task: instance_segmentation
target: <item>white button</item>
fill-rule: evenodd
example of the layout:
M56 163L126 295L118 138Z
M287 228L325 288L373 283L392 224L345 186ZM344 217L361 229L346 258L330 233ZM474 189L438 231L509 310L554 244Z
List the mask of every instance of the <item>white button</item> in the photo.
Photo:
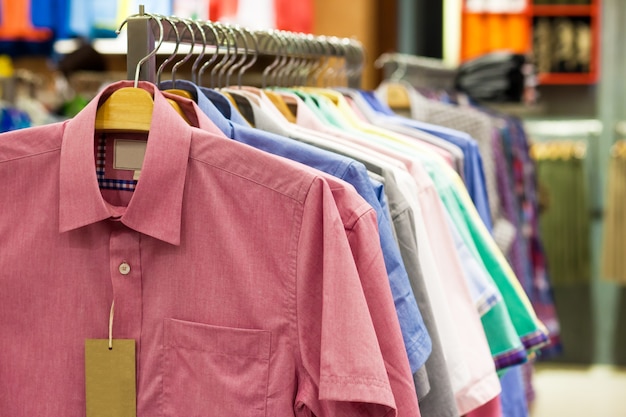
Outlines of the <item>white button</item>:
M119 271L122 275L126 275L130 273L130 265L126 262L122 262L119 266Z

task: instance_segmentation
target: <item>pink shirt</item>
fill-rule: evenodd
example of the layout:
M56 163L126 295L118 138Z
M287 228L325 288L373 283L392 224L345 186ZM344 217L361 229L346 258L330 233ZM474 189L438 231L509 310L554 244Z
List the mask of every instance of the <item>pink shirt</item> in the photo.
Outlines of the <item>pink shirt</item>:
M109 308L115 299L114 337L137 340L137 416L192 416L206 414L229 416L346 415L396 415L394 399L370 314L372 306L367 303L342 220L328 183L320 177L270 155L186 125L150 83L141 86L154 93L154 109L146 156L135 192L99 189L94 160L94 122L98 101L130 82L120 82L109 87L75 118L67 122L0 135L0 204L3 214L0 224L0 335L0 408L7 416L84 416L84 341L88 338L107 339ZM354 216L354 228L376 224L375 213L366 207ZM145 139L144 135L108 134L103 138L108 161L112 138ZM121 179L120 171L110 169L106 177ZM119 267L126 262L129 272Z

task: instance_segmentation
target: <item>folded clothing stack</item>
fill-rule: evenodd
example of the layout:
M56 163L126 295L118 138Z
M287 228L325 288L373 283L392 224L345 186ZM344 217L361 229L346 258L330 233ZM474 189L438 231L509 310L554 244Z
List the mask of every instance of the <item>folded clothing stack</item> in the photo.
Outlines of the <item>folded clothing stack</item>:
M456 89L465 93L477 101L500 102L524 102L524 95L527 87L531 84L528 77L534 77L534 71L532 66L524 55L504 51L500 51L487 54L465 62L459 67L456 80Z

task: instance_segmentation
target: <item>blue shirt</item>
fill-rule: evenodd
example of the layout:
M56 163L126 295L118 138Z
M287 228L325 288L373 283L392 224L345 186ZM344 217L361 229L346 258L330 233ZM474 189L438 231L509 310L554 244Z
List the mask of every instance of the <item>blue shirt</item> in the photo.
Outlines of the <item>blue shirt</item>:
M250 127L228 100L217 91L200 87L188 81L181 80L176 82L176 87L190 90L197 98L198 107L230 138L270 153L302 163L348 182L375 210L377 214L380 241L392 294L412 372L415 372L424 365L432 349L432 343L419 309L391 227L390 219L386 216L364 165L352 159L287 138ZM167 81L160 84L161 89L172 88L172 81ZM224 114L231 115L230 121ZM219 109L213 102L214 97Z
M360 91L360 93L374 111L378 112L384 119L385 123L392 123L422 131L436 136L453 144L462 150L464 157L464 170L463 174L468 192L477 209L480 216L489 231L492 231L492 224L491 215L487 193L482 159L477 143L467 133L415 120L397 115L376 97L373 92Z

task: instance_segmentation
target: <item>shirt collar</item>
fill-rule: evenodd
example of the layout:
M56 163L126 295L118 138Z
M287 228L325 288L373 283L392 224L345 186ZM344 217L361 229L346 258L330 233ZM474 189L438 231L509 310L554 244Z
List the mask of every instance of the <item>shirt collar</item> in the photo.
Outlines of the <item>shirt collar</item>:
M166 91L162 91L162 94L168 99L177 102L190 121L191 126L198 128L223 138L228 138L215 124L206 114L204 114L197 104L193 101L184 97Z
M159 87L162 89L179 88L192 92L196 99L198 107L208 116L217 128L227 136L232 138L232 128L230 122L218 109L201 89L201 88L192 82L187 80L178 80L174 83L172 80L160 82Z
M220 112L227 119L236 124L249 127L250 125L234 106L230 101L230 100L217 90L211 89L204 87L200 87L200 90Z
M165 98L153 84L141 81L138 86L153 94L154 106L146 153L139 181L129 204L120 219L123 224L137 231L174 245L180 245L180 235L183 193L191 141L191 129L180 116L174 111ZM99 94L78 114L66 124L63 135L60 166L60 198L59 231L64 232L79 228L115 216L110 206L102 197L97 181L94 154L94 130L96 114L99 104L120 88L133 86L133 81L120 81L109 86Z

